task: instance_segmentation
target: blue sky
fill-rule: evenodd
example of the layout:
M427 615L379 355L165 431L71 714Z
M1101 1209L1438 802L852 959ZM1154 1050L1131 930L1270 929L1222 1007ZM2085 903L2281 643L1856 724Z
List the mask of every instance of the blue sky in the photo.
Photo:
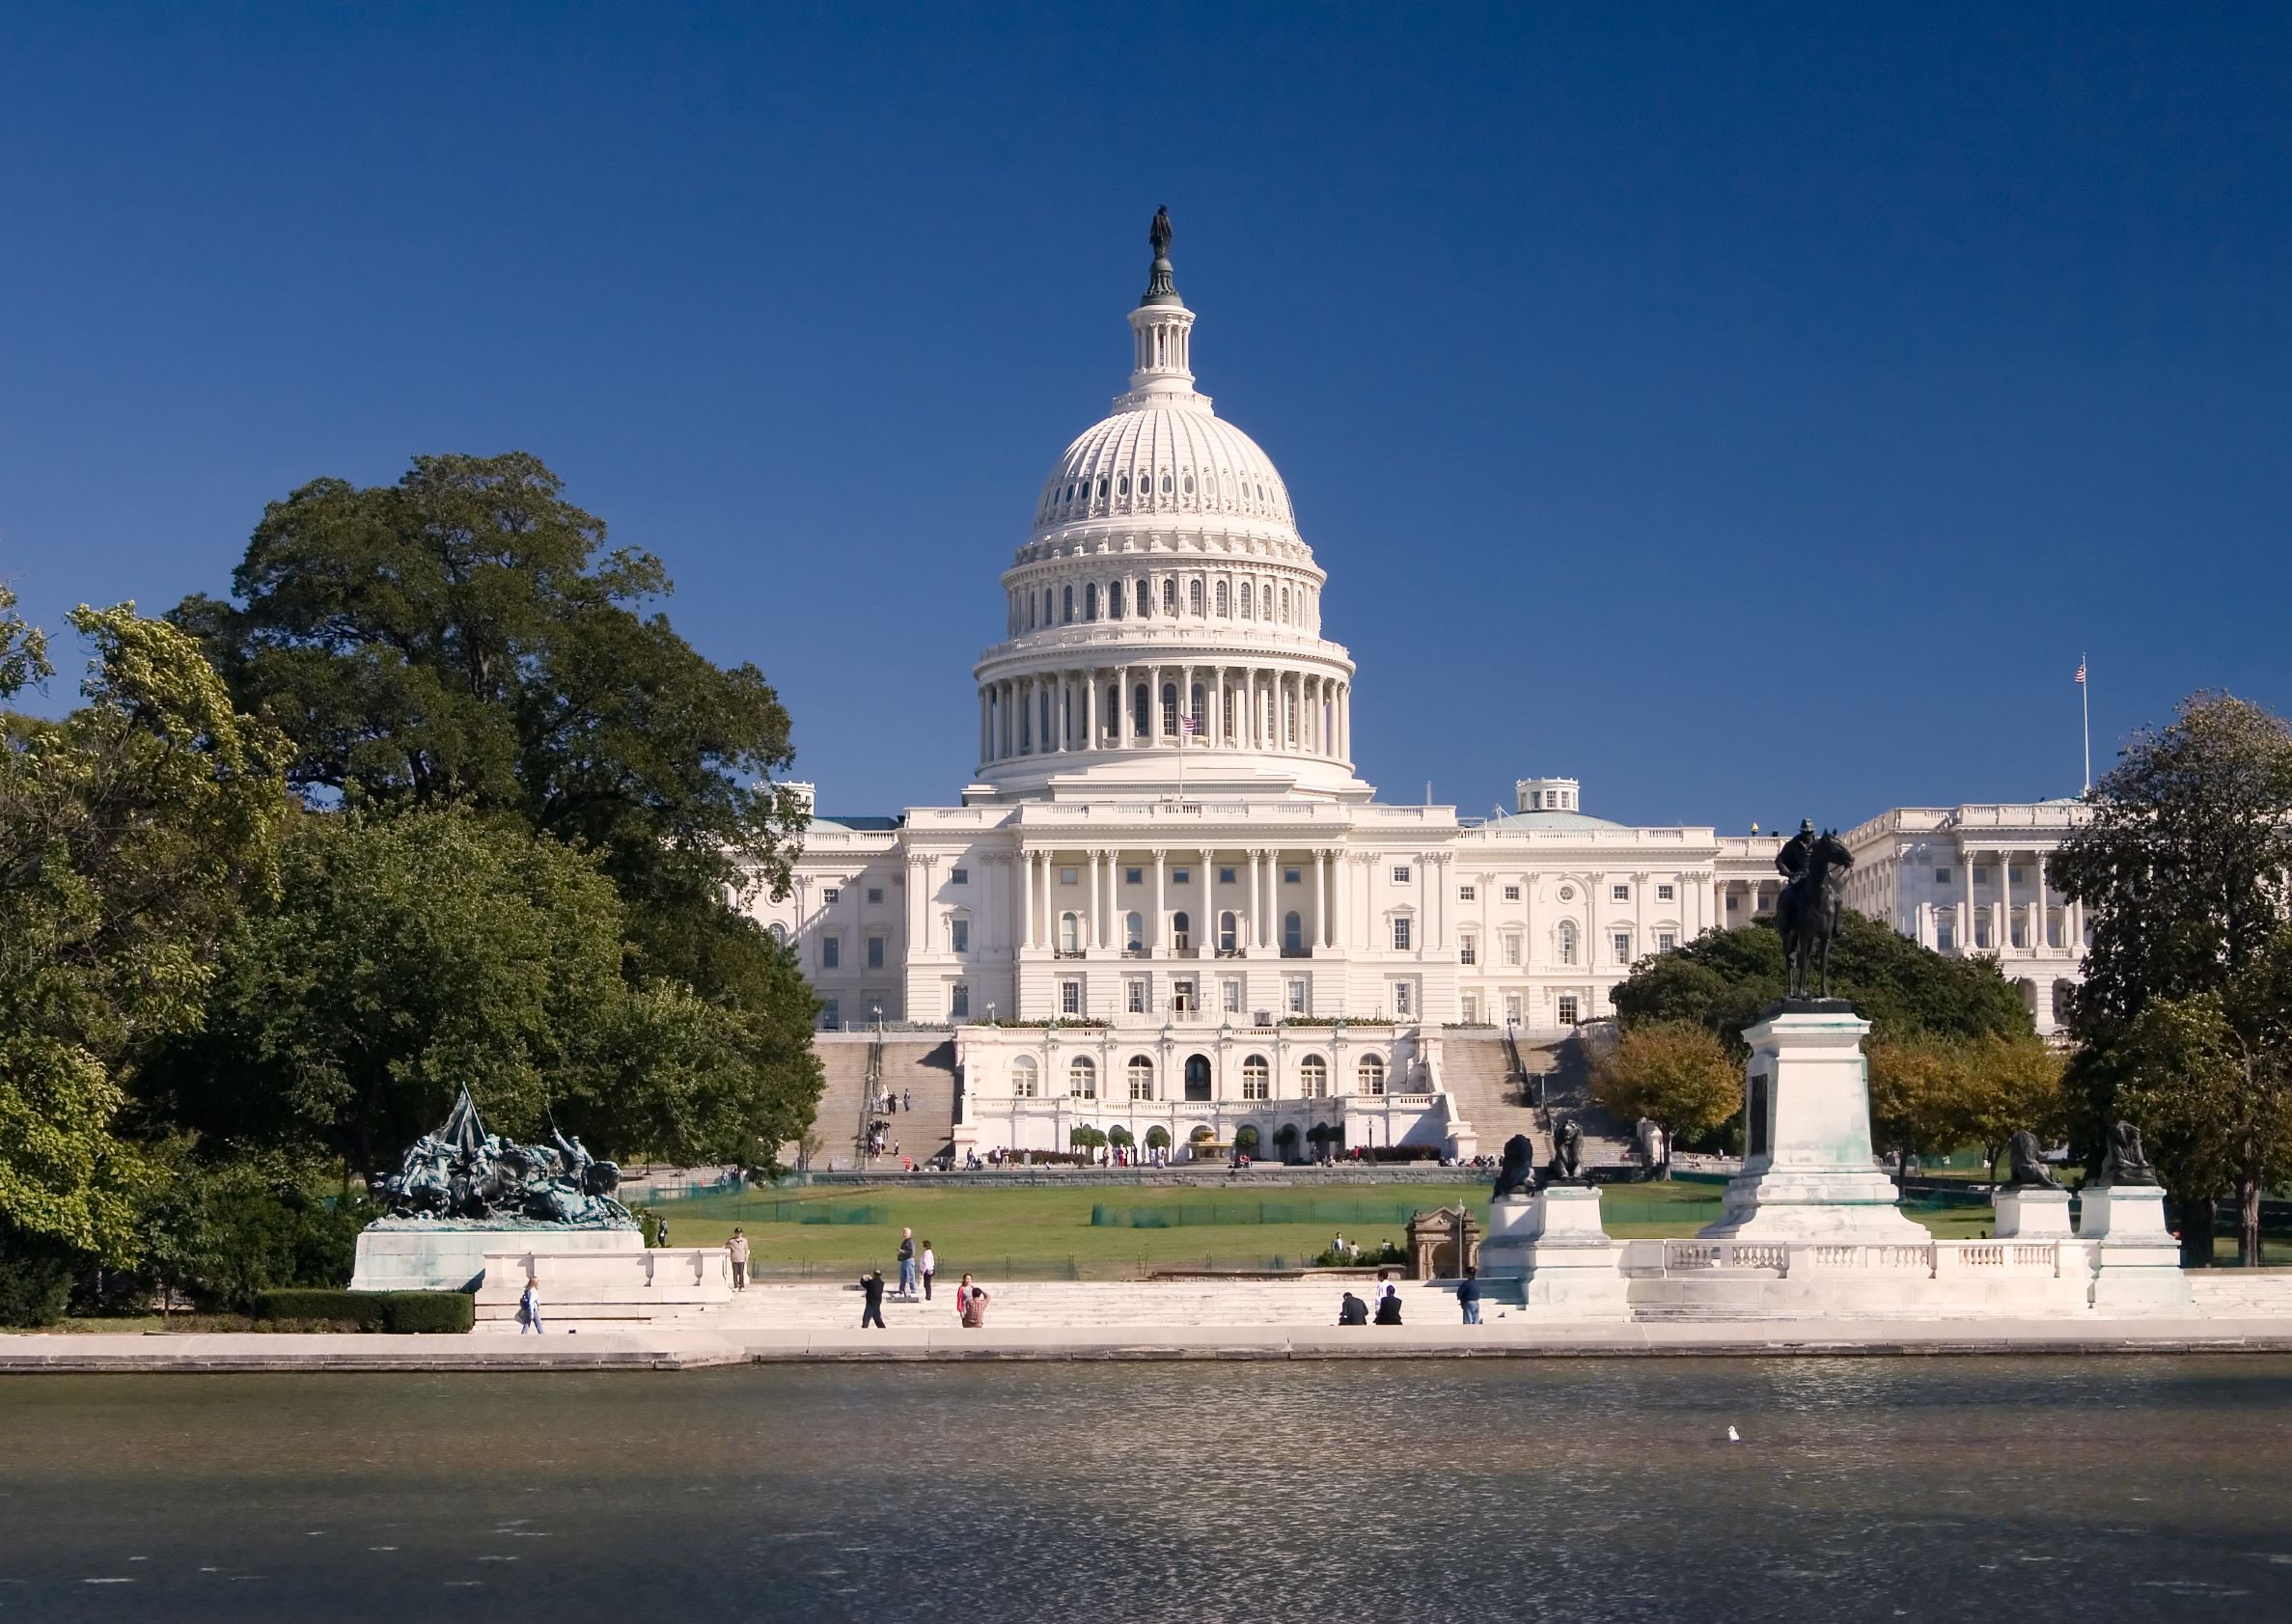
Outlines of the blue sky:
M0 572L49 625L72 603L221 591L264 503L319 475L386 482L417 453L534 451L614 533L669 563L674 621L715 658L756 660L794 712L799 766L834 812L950 800L974 764L973 658L1003 627L999 585L1049 463L1122 386L1152 207L1170 206L1201 387L1276 459L1330 582L1325 626L1356 655L1359 766L1387 797L1487 810L1529 772L1582 776L1589 810L1636 821L1850 821L1892 804L2027 797L2079 788L2077 658L2091 656L2095 762L2194 688L2219 685L2291 711L2292 16L2279 7L1253 8L1168 3L1133 8L64 7L0 15Z

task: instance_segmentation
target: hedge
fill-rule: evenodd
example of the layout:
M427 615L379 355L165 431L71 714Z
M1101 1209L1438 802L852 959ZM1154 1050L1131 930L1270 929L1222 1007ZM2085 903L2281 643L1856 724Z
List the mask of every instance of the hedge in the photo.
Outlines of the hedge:
M360 1331L392 1334L461 1334L474 1329L474 1297L464 1292L437 1291L355 1292L350 1290L290 1288L260 1292L255 1303L256 1317L264 1319L350 1323Z

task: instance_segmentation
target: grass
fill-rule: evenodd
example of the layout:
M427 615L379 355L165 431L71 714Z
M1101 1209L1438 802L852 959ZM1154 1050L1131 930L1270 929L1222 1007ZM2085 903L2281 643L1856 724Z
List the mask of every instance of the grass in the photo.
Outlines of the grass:
M651 1204L670 1224L675 1246L719 1246L736 1223L747 1230L759 1278L855 1276L873 1266L894 1274L901 1225L933 1244L943 1277L951 1280L966 1271L1004 1278L1122 1279L1154 1268L1301 1267L1339 1232L1360 1246L1405 1242L1405 1212L1471 1199L1483 1224L1488 1211L1484 1186L1386 1184L1330 1196L1288 1190L1258 1195L1174 1188L914 1186L897 1183L704 1196ZM1604 1188L1602 1217L1616 1238L1687 1237L1719 1216L1719 1185L1666 1182ZM1977 1238L1994 1221L1985 1205L1911 1213L1944 1239ZM1093 1206L1169 1219L1168 1228L1092 1225ZM1260 1206L1276 1216L1311 1206L1307 1222L1255 1222L1250 1213ZM1204 1217L1235 1222L1179 1222Z

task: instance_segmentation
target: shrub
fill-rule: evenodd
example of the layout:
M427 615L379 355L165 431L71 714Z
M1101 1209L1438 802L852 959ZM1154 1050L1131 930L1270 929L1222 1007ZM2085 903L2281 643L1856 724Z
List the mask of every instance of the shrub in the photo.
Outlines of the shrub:
M1169 1147L1172 1142L1169 1130L1164 1126L1157 1124L1148 1127L1145 1142L1148 1148L1160 1149Z
M421 1291L359 1292L338 1289L290 1288L263 1291L255 1298L254 1312L260 1319L346 1325L359 1331L394 1334L456 1334L469 1332L474 1326L474 1297L464 1292Z
M1260 1140L1256 1126L1245 1124L1238 1129L1234 1135L1233 1143L1236 1150L1244 1154L1253 1155L1257 1151Z
M1363 1153L1365 1159L1373 1163L1403 1163L1437 1162L1442 1154L1439 1146L1416 1144L1367 1146Z
M260 1293L275 1288L343 1286L351 1277L358 1232L375 1209L362 1197L330 1199L314 1197L299 1186L290 1171L243 1163L204 1168L183 1158L165 1186L148 1201L143 1215L149 1276L154 1283L186 1295L202 1307L248 1310Z
M0 1221L0 1326L27 1327L53 1324L65 1315L77 1261L73 1253L57 1243Z

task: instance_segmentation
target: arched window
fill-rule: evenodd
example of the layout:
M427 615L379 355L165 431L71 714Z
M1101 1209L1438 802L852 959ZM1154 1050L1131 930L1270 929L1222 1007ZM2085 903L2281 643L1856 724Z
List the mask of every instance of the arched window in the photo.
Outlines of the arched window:
M1152 602L1148 580L1141 577L1136 584L1134 600L1138 618L1150 618L1152 611Z
M1184 1063L1184 1097L1190 1101L1208 1101L1213 1091L1212 1068L1206 1055L1196 1054L1188 1057Z
M1252 1055L1245 1060L1242 1069L1242 1099L1253 1101L1267 1100L1270 1096L1270 1066L1262 1055Z
M1010 1072L1012 1094L1014 1098L1036 1098L1038 1091L1038 1075L1036 1061L1028 1056L1020 1056L1013 1059Z
M1166 496L1171 494L1173 489L1172 476L1166 471L1160 476L1160 493Z
M1125 498L1129 495L1130 487L1130 481L1126 472L1118 477L1117 485L1117 494Z
M1196 684L1191 688L1187 711L1194 721L1196 734L1206 733L1206 690L1201 684Z
M1123 619L1123 590L1121 582L1118 581L1111 584L1108 590L1108 609L1109 619L1118 620Z
M1109 486L1106 477L1100 476L1097 481L1097 488L1096 493L1099 500L1103 501L1108 495Z
M1133 734L1143 735L1150 731L1150 690L1143 683L1136 686L1133 693Z
M1095 621L1099 616L1098 588L1095 583L1086 584L1084 597L1084 619L1088 621Z
M1121 707L1119 687L1110 686L1105 692L1101 725L1106 737L1111 740L1118 735Z
M1095 1064L1089 1057L1077 1055L1072 1060L1069 1072L1069 1097L1096 1098Z
M1126 951L1134 954L1143 953L1145 950L1142 913L1131 911L1124 916L1124 947Z
M1386 1067L1381 1058L1373 1054L1364 1056L1360 1060L1357 1071L1359 1092L1366 1095L1383 1095L1386 1089Z
M1036 623L1036 607L1034 593L1030 591L1027 594L1026 600L1025 622L1026 629L1033 630Z
M1177 612L1177 583L1174 577L1163 578L1162 606L1164 613L1174 616Z
M1189 951L1191 943L1190 915L1180 910L1172 916L1172 946L1174 952L1183 953Z
M1183 476L1182 485L1183 493L1190 498L1195 492L1195 481L1193 475L1190 471Z
M1577 932L1573 922L1563 921L1559 924L1558 939L1559 962L1563 965L1575 965L1577 952Z
M1059 950L1064 953L1075 953L1080 951L1079 931L1079 919L1076 913L1069 911L1060 915Z
M1075 617L1074 589L1069 585L1063 589L1063 619L1066 622L1071 622Z
M1293 910L1284 915L1283 925L1283 951L1287 955L1302 956L1305 951L1301 914Z
M1246 619L1255 619L1255 590L1252 584L1245 582L1240 585L1238 593L1240 617Z
M1229 618L1230 614L1230 597L1229 584L1221 579L1216 585L1214 598L1216 616L1220 618Z
M1290 599L1290 589L1284 585L1281 590L1280 607L1282 622L1286 623L1290 620L1291 604Z
M788 940L788 933L785 924L774 921L767 928L767 933L776 945L785 947Z
M1262 618L1270 621L1274 619L1274 607L1273 589L1270 584L1262 584L1260 589L1261 598Z
M1162 692L1162 705L1163 713L1161 730L1165 735L1175 735L1177 731L1177 690L1174 684L1165 683Z
M1303 1097L1316 1099L1328 1097L1328 1062L1319 1055L1307 1055L1300 1064L1300 1085Z
M1042 599L1042 619L1044 624L1056 623L1056 612L1055 593L1052 588L1045 587Z
M1233 910L1222 911L1219 917L1217 949L1222 954L1232 954L1238 950L1237 916Z
M1188 583L1188 609L1190 614L1197 618L1202 617L1204 600L1202 580L1195 578Z
M1147 1056L1136 1055L1126 1064L1126 1077L1129 1098L1133 1101L1149 1101L1154 1098L1153 1082L1153 1062Z

